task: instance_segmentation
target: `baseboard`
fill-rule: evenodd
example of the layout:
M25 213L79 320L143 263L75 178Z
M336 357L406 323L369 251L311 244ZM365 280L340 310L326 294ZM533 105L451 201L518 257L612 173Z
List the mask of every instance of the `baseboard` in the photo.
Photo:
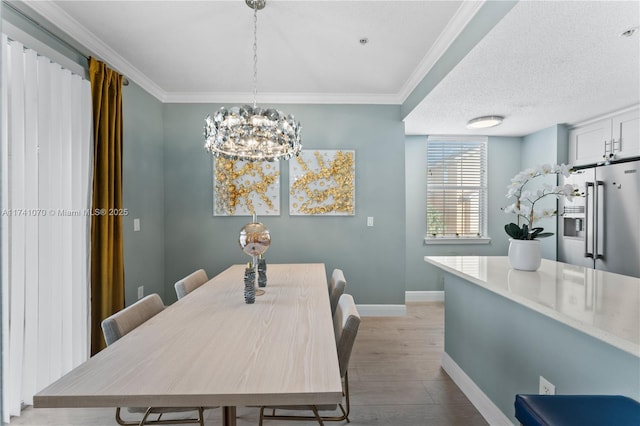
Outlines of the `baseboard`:
M357 307L358 311L361 316L406 316L406 305L376 304L358 304Z
M493 426L499 426L506 425L513 426L513 422L502 412L445 351L442 357L441 366L476 408L488 423Z
M356 306L361 316L405 316L407 311L406 305L385 304L360 304ZM405 302L440 302L444 301L444 291L405 291Z
M440 302L444 301L444 291L405 291L405 302Z

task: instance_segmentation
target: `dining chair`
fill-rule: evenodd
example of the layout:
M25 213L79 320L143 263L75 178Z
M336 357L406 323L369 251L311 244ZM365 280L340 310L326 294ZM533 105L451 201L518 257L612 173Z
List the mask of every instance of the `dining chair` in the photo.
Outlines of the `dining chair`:
M150 294L131 305L116 313L102 321L101 325L106 343L109 346L157 314L164 310L165 306L162 300L158 294ZM124 426L135 425L178 424L197 423L204 426L204 407L199 407L195 408L189 407L128 407L127 411L131 413L143 413L143 418L139 421L128 421L121 418L121 407L117 407L115 417L117 423ZM161 420L162 414L178 412L188 412L198 410L198 418ZM152 414L158 414L157 419L151 421L148 417Z
M333 270L329 283L329 293L332 318L335 313L338 302L341 296L344 292L346 287L346 280L344 274L342 270L337 268Z
M333 320L340 374L343 381L343 394L346 410L342 403L329 405L276 406L261 406L259 425L262 426L264 419L279 420L315 420L322 426L325 421L351 421L348 417L350 412L350 402L348 376L348 367L353 347L361 320L352 296L344 293L339 300ZM276 415L276 410L311 410L314 416L283 415ZM342 411L340 416L321 416L319 411L335 411L338 407ZM265 409L272 410L271 414L264 414Z
M191 274L175 283L174 287L177 295L177 298L180 299L203 284L209 280L206 273L203 269L199 269Z

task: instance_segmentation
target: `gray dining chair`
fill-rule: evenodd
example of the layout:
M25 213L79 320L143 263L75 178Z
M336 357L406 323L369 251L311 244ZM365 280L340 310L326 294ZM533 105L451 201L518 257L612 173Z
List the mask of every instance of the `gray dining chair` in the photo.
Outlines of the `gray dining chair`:
M177 298L180 299L202 285L208 281L208 278L206 273L203 269L199 269L191 274L175 283L174 287L177 295Z
M346 284L346 280L344 274L342 270L337 268L333 270L329 283L329 295L330 299L331 311L332 316L335 315L336 308L341 295L345 292Z
M150 294L131 305L116 313L102 321L101 325L106 343L110 345L114 343L137 327L164 310L165 306L162 300L158 294ZM199 407L195 408L189 407L128 407L127 411L131 413L143 413L142 419L137 421L130 421L124 420L121 416L121 407L117 407L115 417L117 423L124 426L135 425L180 424L197 423L201 426L204 426L204 407ZM198 411L198 418L161 420L162 414L180 412L190 412L193 411ZM150 414L158 414L157 420L149 419Z
M261 406L259 425L262 426L264 419L279 420L315 420L322 426L324 425L324 421L351 421L348 417L350 412L350 402L348 376L348 367L353 347L361 320L352 296L344 293L339 300L333 320L340 374L343 381L343 395L346 409L342 403L329 405L275 406ZM309 410L313 412L314 416L282 415L276 415L276 410ZM320 411L335 411L338 407L342 415L334 416L321 416ZM272 410L271 414L264 414L265 409Z

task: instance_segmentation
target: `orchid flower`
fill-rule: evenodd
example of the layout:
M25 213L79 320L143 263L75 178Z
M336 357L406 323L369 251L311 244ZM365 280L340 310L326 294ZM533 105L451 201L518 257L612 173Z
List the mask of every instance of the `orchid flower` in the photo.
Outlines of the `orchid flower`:
M571 166L564 164L544 164L533 168L525 169L514 176L507 187L506 198L515 198L515 202L503 209L505 213L516 214L517 218L517 224L509 224L504 228L511 237L518 239L532 239L536 237L544 237L552 235L552 233L542 233L543 229L539 227L534 227L534 222L540 219L557 215L557 209L536 209L535 206L537 202L546 197L551 196L558 198L564 197L571 201L574 196L579 195L577 186L569 184L554 186L547 183L542 183L541 188L534 190L524 188L533 179L539 176L545 176L553 174L569 177ZM520 228L520 218L527 222Z

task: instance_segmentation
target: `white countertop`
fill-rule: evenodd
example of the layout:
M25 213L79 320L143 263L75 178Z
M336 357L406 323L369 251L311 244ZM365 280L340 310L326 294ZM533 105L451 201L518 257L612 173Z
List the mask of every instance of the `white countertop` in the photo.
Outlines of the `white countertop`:
M425 256L424 260L444 270L495 293L634 355L640 357L640 279L544 259L538 271L530 272L511 269L506 256Z

